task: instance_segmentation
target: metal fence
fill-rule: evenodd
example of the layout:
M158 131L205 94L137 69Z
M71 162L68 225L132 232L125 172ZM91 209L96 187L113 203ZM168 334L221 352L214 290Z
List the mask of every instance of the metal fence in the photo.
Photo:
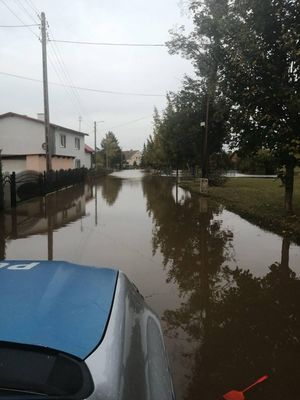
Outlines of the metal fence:
M75 169L54 171L44 172L43 174L35 171L24 171L17 174L14 172L9 175L2 176L0 182L2 191L0 191L0 197L2 192L2 197L0 200L0 209L3 209L7 201L5 201L5 195L10 195L10 206L15 207L19 202L39 196L43 196L47 194L69 186L84 182L88 171L84 168L79 169Z

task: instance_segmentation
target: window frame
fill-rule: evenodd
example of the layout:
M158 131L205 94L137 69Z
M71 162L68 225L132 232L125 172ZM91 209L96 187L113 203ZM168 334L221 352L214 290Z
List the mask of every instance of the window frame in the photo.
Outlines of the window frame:
M79 137L75 137L75 148L76 150L80 150L80 138Z
M66 148L66 135L64 134L60 134L60 147L62 148Z

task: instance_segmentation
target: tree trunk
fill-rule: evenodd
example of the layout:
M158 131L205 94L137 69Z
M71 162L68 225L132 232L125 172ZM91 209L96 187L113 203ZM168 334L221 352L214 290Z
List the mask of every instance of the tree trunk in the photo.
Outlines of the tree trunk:
M281 281L281 285L285 284L289 285L291 275L291 271L289 267L289 257L290 245L290 241L287 237L283 237L282 242L281 257L280 268L280 272L279 270Z
M285 209L288 215L294 214L293 213L293 206L292 202L293 198L294 180L294 170L295 166L294 162L290 162L286 165L285 184L285 197L284 201Z
M290 245L290 241L287 237L283 237L282 243L281 258L281 266L284 270L288 270L289 268L289 255Z

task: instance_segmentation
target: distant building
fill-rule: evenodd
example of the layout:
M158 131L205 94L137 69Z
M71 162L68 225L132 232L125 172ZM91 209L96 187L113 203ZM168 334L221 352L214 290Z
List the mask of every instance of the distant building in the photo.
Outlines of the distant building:
M140 167L142 154L139 150L130 150L128 151L123 151L123 156L125 159L126 163L130 166L136 165Z
M229 159L231 163L235 166L237 166L237 165L240 161L240 156L239 158L238 153L239 152L235 151L233 152L229 155Z
M45 139L44 118L43 114L39 114L37 119L11 112L0 115L0 149L2 149L2 169L4 173L13 171L17 173L26 170L33 170L43 172L46 168L46 160L44 146ZM84 138L86 134L64 127L51 123L50 128L52 135L53 141L50 145L52 150L52 169L54 170L78 168L86 165L88 159L86 159Z
M84 166L89 169L92 168L93 164L93 156L94 152L95 152L93 148L92 148L86 144L85 145L85 159Z

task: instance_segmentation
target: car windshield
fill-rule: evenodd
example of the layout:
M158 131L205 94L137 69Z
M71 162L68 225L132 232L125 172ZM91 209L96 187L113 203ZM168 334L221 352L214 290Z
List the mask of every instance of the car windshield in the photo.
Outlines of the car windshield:
M0 356L1 360L0 371L0 397L19 398L43 397L44 398L64 398L80 399L85 398L93 391L93 382L86 364L80 360L61 353L33 346L23 346L11 344L3 344L0 349Z

